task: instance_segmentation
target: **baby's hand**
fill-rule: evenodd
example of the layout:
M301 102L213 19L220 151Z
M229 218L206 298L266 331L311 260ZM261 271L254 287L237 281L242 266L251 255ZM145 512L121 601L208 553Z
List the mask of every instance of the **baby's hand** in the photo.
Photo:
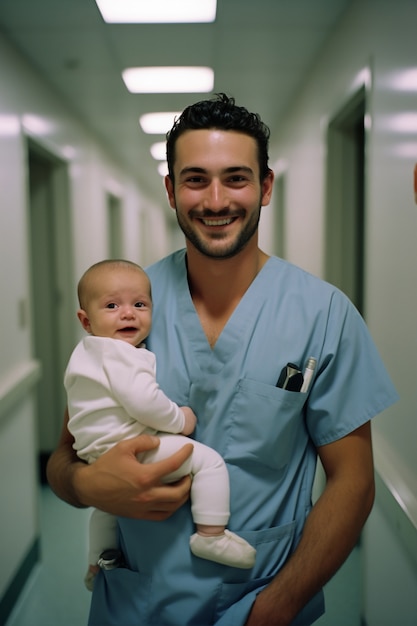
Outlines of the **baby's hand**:
M185 422L183 430L181 434L186 435L190 435L194 431L196 424L197 420L196 416L191 408L187 407L180 407L184 414L185 418Z

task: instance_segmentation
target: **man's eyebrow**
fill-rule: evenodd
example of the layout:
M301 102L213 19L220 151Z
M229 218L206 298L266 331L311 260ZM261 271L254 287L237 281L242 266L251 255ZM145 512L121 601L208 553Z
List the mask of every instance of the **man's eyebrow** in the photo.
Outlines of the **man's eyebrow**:
M188 167L184 167L180 172L180 176L183 176L192 173L202 173L200 174L207 173L205 172L208 171L203 168L195 166L190 166Z
M224 173L229 173L244 172L248 174L253 174L253 169L247 166L239 165L241 166L234 166L227 168L225 168Z
M223 169L220 173L227 174L231 174L239 172L244 172L248 174L253 175L254 174L253 169L247 166L238 165L236 166L231 166ZM198 174L205 174L209 171L204 168L199 167L195 166L184 167L180 172L180 176L182 176L193 173Z

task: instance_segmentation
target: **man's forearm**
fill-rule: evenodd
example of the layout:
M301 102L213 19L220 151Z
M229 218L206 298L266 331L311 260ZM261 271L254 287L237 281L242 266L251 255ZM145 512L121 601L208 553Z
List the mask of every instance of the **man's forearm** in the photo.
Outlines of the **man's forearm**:
M336 494L333 489L328 489L314 507L307 521L300 544L286 565L266 589L259 594L247 624L249 626L288 626L307 603L331 578L348 556L355 545L369 511L371 498L358 498L355 504L342 493Z
M79 460L74 450L67 445L60 445L52 454L48 461L46 472L48 482L55 494L70 505L80 508L87 505L81 503L75 489L75 473L80 470L84 465L85 468L85 463Z
M371 442L369 425L364 425L343 439L320 449L320 454L327 477L326 487L307 519L299 545L286 564L268 587L259 594L248 619L247 626L288 626L308 602L328 581L340 567L356 544L362 528L371 510L374 498L374 480Z

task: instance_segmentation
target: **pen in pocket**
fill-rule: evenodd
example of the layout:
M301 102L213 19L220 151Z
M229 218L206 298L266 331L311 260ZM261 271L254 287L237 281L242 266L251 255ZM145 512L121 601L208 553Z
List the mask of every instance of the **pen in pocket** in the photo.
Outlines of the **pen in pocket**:
M302 393L306 393L309 389L312 381L317 362L315 358L311 357L307 360L307 365L303 375L303 383L300 390Z

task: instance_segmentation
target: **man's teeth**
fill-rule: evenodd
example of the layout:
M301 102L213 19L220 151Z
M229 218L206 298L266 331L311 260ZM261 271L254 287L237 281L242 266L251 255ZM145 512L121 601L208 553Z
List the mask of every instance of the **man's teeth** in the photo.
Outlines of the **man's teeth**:
M221 219L215 219L217 220L211 219L202 219L203 223L208 226L221 226L230 224L233 220L232 218L223 218Z

